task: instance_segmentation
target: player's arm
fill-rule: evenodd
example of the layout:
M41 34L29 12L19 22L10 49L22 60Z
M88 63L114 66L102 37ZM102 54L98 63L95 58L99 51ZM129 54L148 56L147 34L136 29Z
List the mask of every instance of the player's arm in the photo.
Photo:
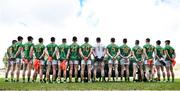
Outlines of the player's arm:
M96 57L97 55L95 53L95 47L93 47L92 52L93 56Z
M146 59L148 59L147 52L146 54L146 50L147 49L143 48L143 52L145 56Z
M45 55L47 55L49 58L49 54L47 49L46 47L44 51Z
M87 57L89 58L91 55L93 50L94 49L90 48L90 52Z
M31 45L30 52L30 56L32 59L34 51L34 47L32 46Z
M60 54L59 52L59 48L57 46L55 49L55 54L57 59L61 58L60 57L59 53Z
M23 48L24 47L19 47L18 50L15 55L15 59L20 53L22 56L23 52L22 54Z
M39 58L42 59L44 57L45 53L45 49L44 48L43 52Z
M68 59L70 54L70 49L69 47L67 54L66 59Z
M103 49L103 54L104 58L107 52L107 50L104 46Z
M154 50L154 54L157 59L161 59L160 58L157 54L157 50L155 48Z
M112 58L114 57L111 55L110 54L108 48L107 51L107 55L111 57Z
M83 59L85 57L82 52L82 50L83 49L79 48L79 53Z
M119 57L120 51L120 49L118 49L118 51L116 55L117 56L114 56L115 59L118 55Z
M136 61L138 61L136 56L135 55L134 51L132 49L132 54Z

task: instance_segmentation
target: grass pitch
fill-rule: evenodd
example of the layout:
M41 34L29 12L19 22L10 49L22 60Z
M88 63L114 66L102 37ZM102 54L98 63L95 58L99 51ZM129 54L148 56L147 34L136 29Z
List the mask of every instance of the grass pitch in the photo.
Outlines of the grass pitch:
M3 78L0 78L0 90L180 90L180 79L176 79L174 83L170 82L169 83L163 82L130 82L105 82L87 83L64 83L50 84L35 82L37 83L29 83L15 82L13 83L9 82L5 82Z

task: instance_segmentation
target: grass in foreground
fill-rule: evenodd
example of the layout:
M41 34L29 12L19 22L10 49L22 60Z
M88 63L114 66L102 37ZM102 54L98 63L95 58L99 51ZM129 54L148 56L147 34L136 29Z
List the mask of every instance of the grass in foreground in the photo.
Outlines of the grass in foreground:
M54 84L50 84L42 83L42 84L38 82L34 83L24 83L20 82L18 83L4 82L4 79L2 78L0 78L0 90L179 90L180 88L180 79L176 79L174 83L168 82L170 83L160 82L155 82L151 83L143 82L135 82L137 83L129 82L110 82L102 83L104 82L88 83L66 83Z

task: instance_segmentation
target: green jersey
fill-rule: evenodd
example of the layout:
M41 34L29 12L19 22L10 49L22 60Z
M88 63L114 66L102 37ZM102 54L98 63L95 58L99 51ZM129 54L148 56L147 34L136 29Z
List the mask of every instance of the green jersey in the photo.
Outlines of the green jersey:
M91 51L92 47L90 44L86 43L82 44L84 45L80 45L82 46L80 47L83 55L86 57L88 56Z
M129 55L131 51L131 48L125 44L124 43L121 47L120 45L120 51L121 55L125 57Z
M117 45L112 43L113 44L109 44L107 47L107 49L110 55L114 57L117 55L119 48ZM112 59L109 55L108 57L108 60Z
M15 49L15 44L11 45L9 48L8 46L7 53L8 57L11 58L9 57L14 57L15 53L14 47Z
M62 44L58 46L60 56L60 60L65 60L68 52L69 46L65 43Z
M175 54L175 49L169 45L166 45L164 49L166 52L167 50L168 55L169 53L170 58L174 58L173 57ZM166 60L170 60L167 56L166 59Z
M156 52L157 54L156 55L160 58L162 58L164 54L164 49L159 45L157 45L156 48Z
M36 45L35 44L34 49L35 57L39 59L42 54L43 54L45 47L42 43L40 43Z
M134 54L138 61L141 61L142 59L143 49L138 45L137 45L133 47L132 50L134 53Z
M70 60L80 60L79 50L80 46L76 43L72 43L70 46Z
M24 54L24 58L29 60L30 58L31 60L30 53L31 47L35 46L34 45L33 43L29 42L25 43L23 46Z
M56 59L56 55L53 56L54 51L55 53L55 47L56 49L57 45L53 43L51 43L46 46L49 56L50 56L54 59Z
M23 47L23 46L22 42L16 42L14 46L14 50L15 54L17 53L19 48L22 47ZM16 56L16 58L20 58L21 60L21 53L18 53L20 54Z
M142 47L145 49L146 49L146 53L148 57L148 59L153 59L153 53L155 49L155 47L154 46L150 44L147 44ZM146 57L146 59L147 59L147 58Z

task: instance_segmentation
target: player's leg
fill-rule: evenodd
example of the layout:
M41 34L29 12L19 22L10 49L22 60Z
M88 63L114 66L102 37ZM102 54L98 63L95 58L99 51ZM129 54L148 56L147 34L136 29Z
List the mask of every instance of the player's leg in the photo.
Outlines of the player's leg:
M84 82L84 75L85 65L85 61L83 59L81 62L81 80L83 84Z
M166 61L166 68L167 78L167 82L171 81L170 80L170 62L168 61Z
M17 58L16 61L16 81L19 82L19 78L21 66L21 59Z
M47 64L47 68L46 75L47 83L50 83L50 73L52 62L48 61Z
M172 82L174 82L174 78L175 76L173 68L173 64L171 62L170 69L170 70L172 78Z
M11 82L14 82L14 73L16 64L15 60L13 60L11 70Z
M123 58L120 62L121 66L121 82L123 79L125 68L125 63Z
M32 65L32 61L31 59L28 63L28 73L27 75L28 79L28 83L30 81L31 73Z
M148 82L150 80L149 75L149 68L150 70L148 63L147 65L147 60L144 61L145 67L145 76Z
M59 78L58 83L62 82L61 81L61 70L60 63L61 65L61 60L59 60L58 63L58 80Z
M157 75L157 80L160 81L160 76L161 76L160 72L160 68L161 66L158 60L156 60L155 67L156 65Z
M113 64L112 60L109 60L108 67L109 67L108 76L108 81L112 80L111 79L112 71L112 64Z
M105 81L105 77L104 70L104 63L103 60L100 64L100 68L101 72L102 80Z
M67 63L66 61L65 68L66 69L63 69L64 81L65 84L66 82L66 77L67 67Z
M42 78L43 80L43 70L45 63L44 59L43 61L42 59L40 62L40 73L39 71L40 79L41 84L43 82Z
M137 63L134 62L133 65L133 82L135 82L136 76L137 67Z
M96 81L97 80L96 75L97 77L97 68L98 64L97 60L94 64L93 74L94 74L93 76L93 80Z
M125 67L126 72L126 76L125 81L129 81L129 64L126 64Z
M72 60L70 61L69 62L70 66L69 77L69 82L72 82L72 76L73 66L74 62Z
M89 60L87 61L88 69L88 82L91 82L91 71L92 65L91 64L91 60Z
M78 64L79 64L77 60L75 60L74 63L75 75L75 82L78 82Z
M57 62L58 61L54 60L52 62L53 74L53 83L57 82L56 81L56 74Z
M8 82L8 75L11 68L11 60L8 60L8 62L5 75L5 82Z
M164 67L163 65L160 66L162 73L163 77L163 81L165 81L165 74L166 76L165 72Z
M137 65L139 65L140 75L140 80L141 82L144 78L144 74L143 67L143 63L141 62Z
M23 70L22 74L23 82L25 82L25 77L27 66L26 62L23 62Z
M114 67L115 71L116 81L118 81L118 74L119 76L118 71L118 61L116 59L114 62Z

